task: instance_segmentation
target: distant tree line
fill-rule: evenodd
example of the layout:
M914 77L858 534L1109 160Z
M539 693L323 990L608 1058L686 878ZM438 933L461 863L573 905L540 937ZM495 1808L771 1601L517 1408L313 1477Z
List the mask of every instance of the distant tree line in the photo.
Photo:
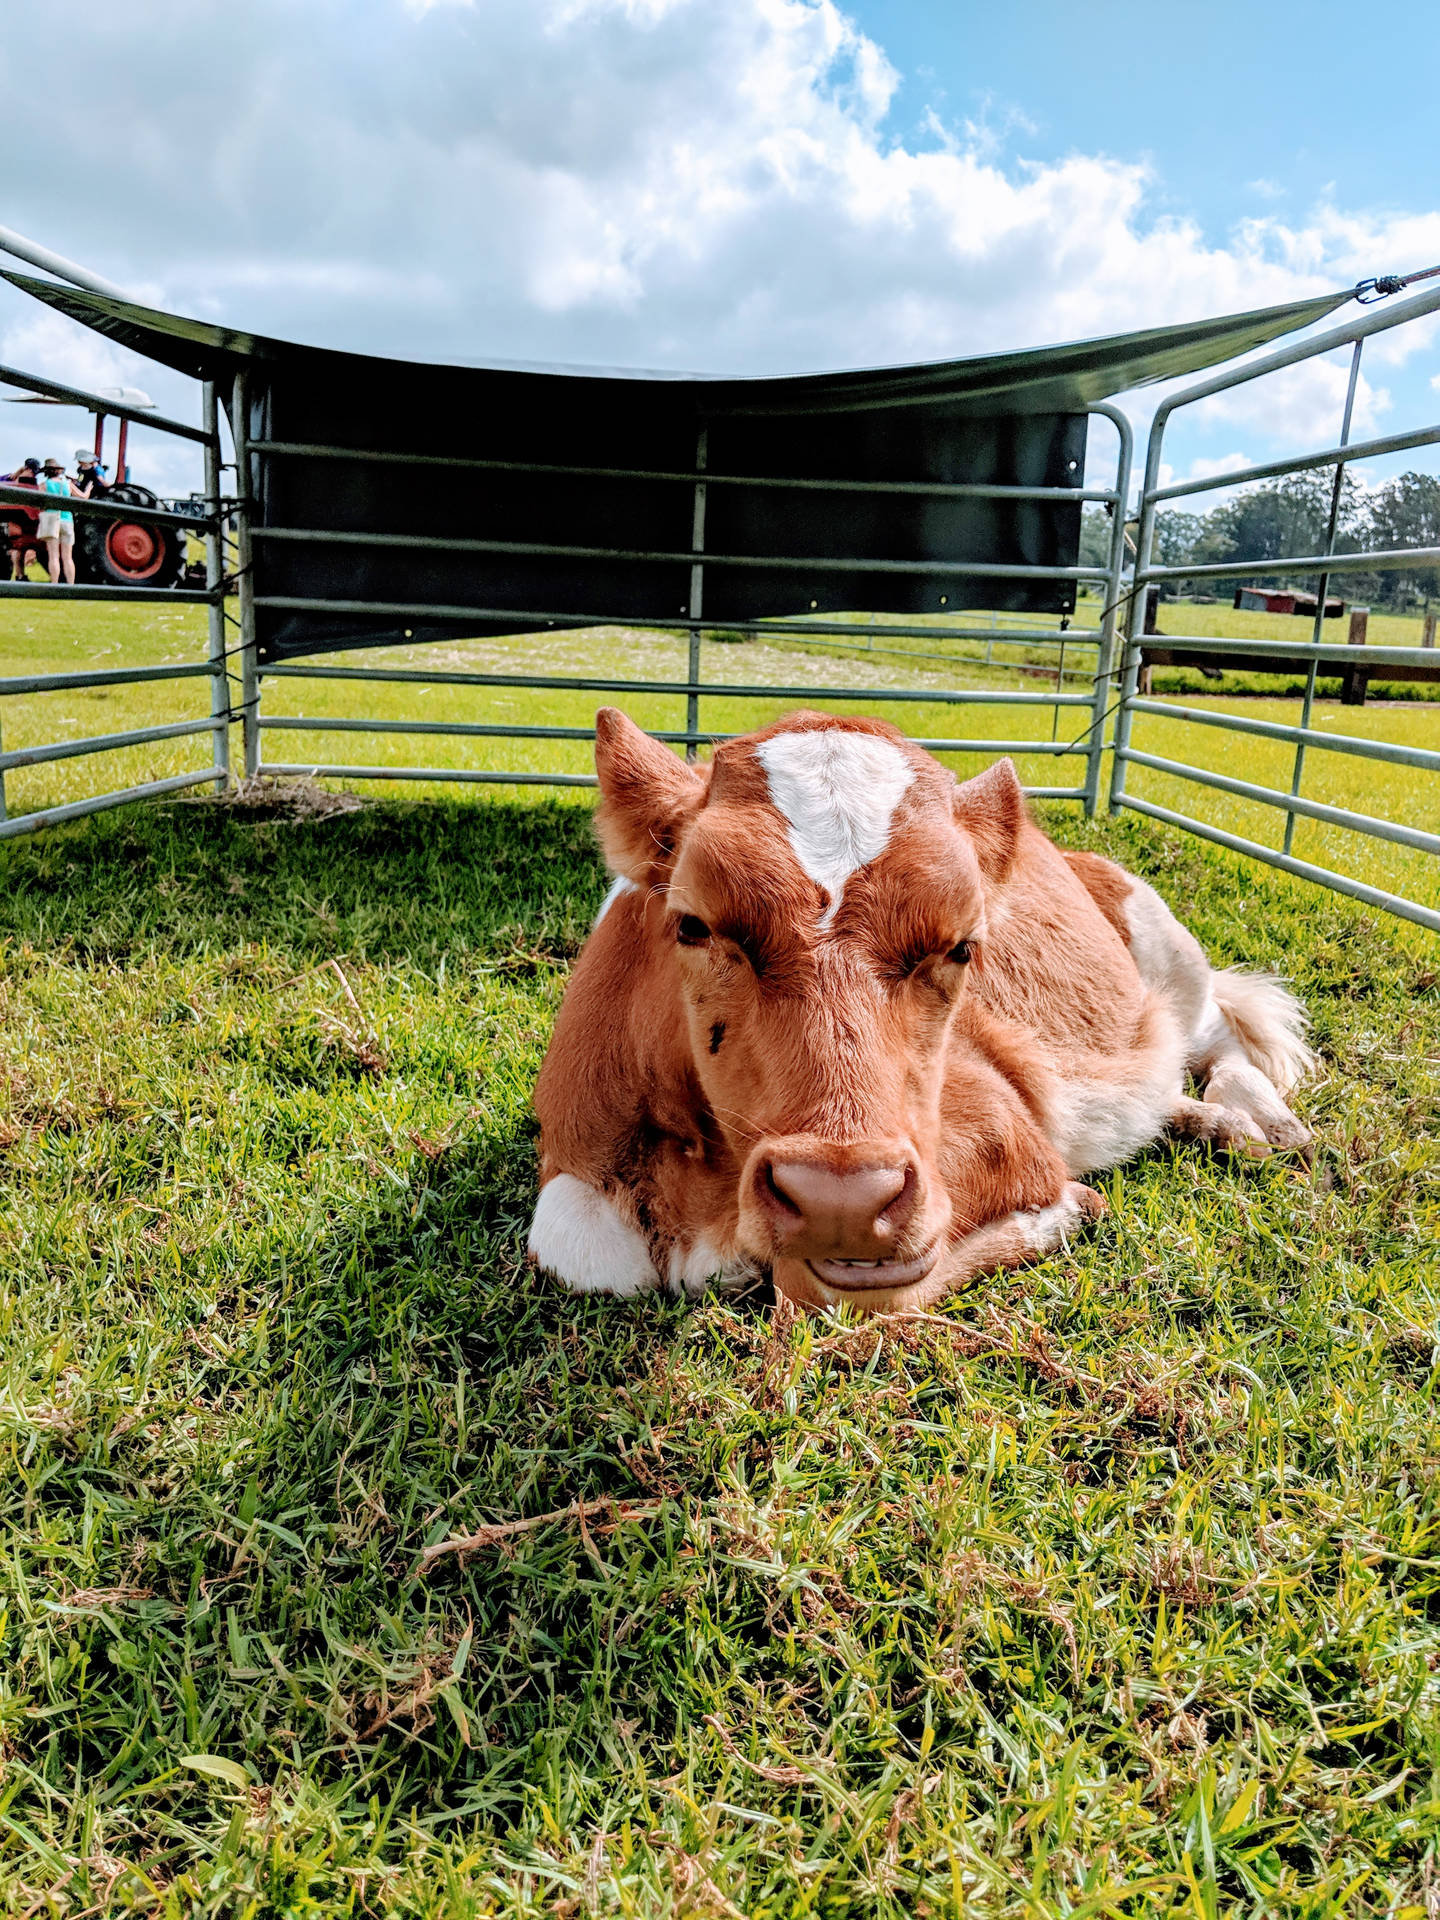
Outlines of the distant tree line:
M1299 556L1323 551L1327 535L1333 486L1331 473L1316 472L1296 475L1239 491L1204 515L1167 509L1157 515L1154 559L1160 565L1207 564ZM1336 552L1354 552L1440 545L1440 477L1408 471L1373 491L1363 491L1347 473L1343 482L1337 526ZM1440 600L1440 569L1421 569L1344 575L1331 588L1348 600L1401 610ZM1090 507L1083 515L1080 564L1105 565L1108 559L1110 523L1103 509ZM1315 586L1315 581L1279 576L1247 577L1242 584ZM1198 584L1199 590L1227 598L1241 581L1216 578Z

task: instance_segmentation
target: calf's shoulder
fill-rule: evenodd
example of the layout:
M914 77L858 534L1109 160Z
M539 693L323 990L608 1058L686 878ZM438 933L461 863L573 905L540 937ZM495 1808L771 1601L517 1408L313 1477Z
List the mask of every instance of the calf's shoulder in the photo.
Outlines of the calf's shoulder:
M1130 929L1126 906L1133 884L1131 876L1115 863L1092 852L1080 850L1063 850L1063 857L1071 871L1083 886L1098 909L1126 945L1130 945Z
M564 1170L602 1185L619 1164L642 1116L686 1107L684 1080L688 1063L678 991L673 975L673 954L656 936L657 905L638 889L614 894L578 956L556 1018L552 1039L537 1081L534 1103L542 1134L543 1171Z

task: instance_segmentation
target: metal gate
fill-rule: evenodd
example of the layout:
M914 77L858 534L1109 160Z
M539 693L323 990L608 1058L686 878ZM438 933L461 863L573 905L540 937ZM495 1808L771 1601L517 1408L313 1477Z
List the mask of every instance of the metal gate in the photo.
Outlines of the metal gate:
M682 747L692 761L700 747L733 736L702 723L715 701L836 703L897 709L902 727L907 707L1003 707L1050 722L1050 731L1003 739L925 736L918 742L939 755L1018 753L1076 766L1070 782L1032 785L1036 797L1083 802L1094 813L1101 787L1106 689L1114 658L1123 556L1123 504L1132 461L1131 427L1117 410L1101 403L1089 411L1117 429L1118 449L1114 484L1101 489L914 483L905 490L927 497L1103 503L1112 516L1113 536L1106 566L1042 567L968 561L967 572L1000 580L1037 579L1096 584L1103 611L1096 626L1028 625L1010 632L964 619L938 618L925 625L889 622L880 631L889 653L919 666L939 641L986 641L993 660L994 643L1010 638L1055 654L1052 691L785 685L706 677L705 666L733 649L706 649L707 635L766 637L800 648L872 645L878 629L860 619L706 620L703 615L707 558L704 541L707 491L725 480L712 476L694 482L693 545L685 678L649 679L571 674L468 673L400 667L281 663L262 668L261 679L512 689L541 695L585 691L623 702L632 696L671 696L685 701L684 727L654 730L656 738ZM594 786L593 773L353 764L337 760L308 762L265 756L265 737L285 732L350 733L588 742L593 728L410 719L347 719L265 714L258 695L246 706L245 765L249 776L305 775L354 781L391 779L510 785ZM284 450L242 446L238 456L242 468ZM672 623L627 619L623 624L638 631L673 632ZM435 609L398 603L386 607L391 614L419 618ZM337 604L316 597L284 604L324 610ZM809 490L825 483L798 481L777 484ZM1084 690L1065 692L1065 678L1082 680ZM544 472L525 463L511 463L515 472ZM245 418L243 395L237 397L235 418Z
M229 777L229 729L239 724L244 778L307 775L330 780L593 787L589 773L295 760L265 755L267 740L293 732L559 741L589 741L593 728L376 717L363 719L267 713L262 702L265 682L358 682L366 685L519 690L539 697L578 690L621 702L638 695L684 699L684 727L656 730L656 737L685 748L687 756L729 735L704 726L706 702L830 702L895 711L902 727L907 707L1003 708L1042 726L1005 737L921 736L920 745L943 755L1014 753L1076 769L1070 780L1031 784L1034 797L1081 802L1093 815L1101 793L1107 702L1123 601L1124 503L1132 462L1132 430L1119 410L1100 403L1089 411L1114 426L1118 443L1114 484L1096 489L984 486L915 488L936 495L1099 503L1107 509L1112 530L1107 565L1041 568L975 563L970 571L1002 579L1035 577L1093 583L1102 601L1096 624L1002 626L963 618L875 626L861 619L706 622L702 616L704 483L700 488L687 658L684 678L652 679L549 673L467 673L416 667L259 662L255 642L250 495L256 466L284 453L240 439L233 465L239 483L228 496L221 491L220 415L213 386L204 387L205 429L144 416L148 425L202 442L206 460L206 588L151 594L102 588L0 583L0 596L205 604L211 640L206 663L0 677L0 697L209 676L211 717L0 752L0 838L138 800ZM1028 670L1050 689L782 685L706 677L707 635L762 635L806 649L850 646L873 655L878 631L887 657L921 668L947 661L937 644L970 640L986 648L972 666L1013 677L1006 644L1053 656L1054 668ZM8 818L4 812L4 771L200 733L212 735L212 766ZM39 378L0 366L0 381L36 390ZM34 494L0 486L0 502L28 503ZM80 500L70 501L76 512L130 512ZM418 618L434 609L401 603L386 610ZM234 396L234 419L246 418L244 388ZM101 397L68 390L78 404L103 405ZM665 623L626 621L627 626L673 632ZM733 657L733 648L711 648L708 657Z
M1323 822L1434 857L1440 833L1336 804L1301 790L1307 774L1341 754L1440 773L1440 752L1411 743L1323 731L1313 723L1320 669L1355 666L1353 651L1324 640L1323 613L1329 577L1440 564L1440 548L1166 567L1153 563L1156 515L1167 502L1215 488L1331 467L1336 508L1346 462L1440 442L1440 426L1350 444L1349 432L1363 340L1440 309L1440 292L1423 294L1192 385L1161 403L1150 435L1132 567L1126 547L1133 437L1125 415L1106 403L1088 408L1118 436L1113 484L1095 488L909 483L914 495L1092 503L1108 512L1108 551L1102 564L1050 567L967 563L966 572L1002 582L1041 578L1095 589L1101 607L1087 626L1058 622L1009 630L971 612L875 625L862 614L719 621L705 618L706 492L733 476L657 475L694 485L689 612L680 620L625 621L626 626L681 638L687 670L669 677L567 672L449 671L432 666L261 660L256 640L255 540L266 536L251 507L268 468L297 450L250 434L243 374L227 399L238 430L231 463L224 460L221 410L213 383L203 387L201 428L144 414L145 424L201 443L205 459L205 588L162 593L0 582L0 598L158 600L207 606L209 647L202 663L0 677L0 697L208 677L209 715L0 752L0 838L136 800L231 781L230 726L241 728L243 778L307 774L341 780L586 787L594 775L559 766L537 769L305 760L265 751L293 733L569 743L591 740L594 729L534 720L504 721L281 713L265 707L264 692L288 681L515 692L540 703L577 691L625 702L658 695L683 703L683 724L653 731L691 756L725 734L704 724L720 702L833 704L889 711L901 723L918 707L1002 709L1017 719L1004 738L926 733L919 743L944 756L1038 756L1061 776L1028 784L1031 795L1099 809L1108 779L1111 810L1127 808L1440 931L1440 910L1293 853L1296 821ZM1146 589L1184 581L1321 574L1314 631L1304 644L1164 634L1163 648L1180 657L1304 659L1308 677L1298 726L1155 697L1144 690ZM1175 410L1343 346L1353 346L1348 402L1338 442L1317 452L1203 480L1160 485L1165 426ZM953 659L957 642L986 652L961 663L972 681L989 671L1017 677L1005 643L1019 640L1048 683L1044 690L1008 685L784 684L732 676L714 662L736 657L727 641L737 633L794 650L886 658L930 675ZM210 764L17 816L4 814L5 771L192 735L210 735ZM1189 740L1217 729L1294 747L1289 792L1201 765L1202 754L1151 752L1145 728L1182 722ZM1179 780L1284 814L1284 844L1274 848L1134 790L1132 768L1151 781ZM0 382L118 413L110 402L11 368L0 368ZM1437 655L1415 647L1373 647L1364 656L1368 670L1433 668ZM435 485L429 457L385 455L414 488ZM437 608L396 602L384 612L435 617ZM0 487L0 500L29 505L34 493ZM71 501L76 513L120 512L99 502ZM846 483L780 479L763 483L787 488ZM514 463L516 473L545 474L543 464ZM308 448L355 459L353 450Z
M0 839L142 799L159 797L210 782L222 791L230 778L230 730L235 717L228 663L241 652L238 626L226 608L227 516L221 496L221 442L214 386L202 386L203 427L198 428L1 365L0 383L91 410L111 414L202 446L205 464L205 514L202 520L160 510L144 510L145 521L201 534L205 548L206 582L204 590L65 586L9 581L0 582L0 596L33 601L61 598L70 603L122 601L205 605L208 610L208 657L201 663L0 676L0 697L83 691L200 678L209 680L209 715L0 752ZM6 806L6 774L10 771L203 733L210 735L210 767L151 780L11 818ZM65 511L115 520L136 518L135 507L71 497ZM33 507L37 498L33 489L0 485L0 505ZM0 705L0 746L3 750L3 709Z
M1312 755L1345 756L1440 774L1440 751L1410 743L1320 730L1313 724L1319 670L1362 671L1354 646L1327 642L1323 631L1329 583L1336 578L1440 566L1440 547L1336 553L1335 545L1342 486L1347 464L1440 443L1440 426L1433 425L1355 443L1350 436L1364 343L1374 336L1440 311L1440 292L1431 291L1187 387L1161 402L1151 427L1141 494L1135 570L1130 586L1128 630L1114 731L1110 809L1131 810L1439 932L1440 910L1293 854L1297 821L1316 821L1433 856L1440 855L1440 834L1301 793ZM1146 647L1144 614L1148 588L1180 581L1319 577L1313 626L1308 643L1165 634L1162 650L1180 657L1277 665L1298 661L1307 675L1298 725L1148 698L1139 688ZM1175 411L1347 346L1353 348L1338 440L1316 452L1180 483L1160 485L1166 427ZM1158 511L1167 502L1285 475L1333 468L1328 536L1323 553L1240 562L1162 566L1152 561ZM1136 718L1182 723L1189 741L1209 729L1292 747L1289 790L1241 779L1186 758L1158 754L1136 745ZM1283 813L1283 838L1276 848L1132 791L1128 776L1134 767ZM1439 678L1431 624L1431 647L1365 646L1363 671Z

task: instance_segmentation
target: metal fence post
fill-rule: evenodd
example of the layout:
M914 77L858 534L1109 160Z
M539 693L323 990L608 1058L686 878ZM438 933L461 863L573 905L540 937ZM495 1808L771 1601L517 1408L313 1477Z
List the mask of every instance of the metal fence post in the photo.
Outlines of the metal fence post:
M240 623L241 702L244 778L253 779L258 771L260 751L259 716L260 690L253 579L252 482L248 411L249 385L247 374L243 370L234 377L232 429L236 464L236 532L238 600Z
M1368 675L1364 669L1347 667L1343 670L1341 700L1344 705L1365 706L1368 688ZM1367 645L1369 608L1357 606L1350 609L1347 642L1350 646L1363 648Z
M1123 802L1126 778L1126 761L1132 725L1132 703L1136 698L1145 621L1146 600L1144 572L1150 564L1156 514L1154 495L1159 476L1164 431L1170 409L1164 402L1154 416L1147 445L1146 467L1141 492L1134 567L1130 594L1119 699L1115 717L1109 811L1116 814ZM1123 523L1119 532L1123 543Z
M688 684L697 690L687 696L686 732L692 736L698 732L699 714L699 687L702 631L698 625L692 625L689 631L688 664ZM697 479L694 489L691 551L698 556L704 553L707 486L703 479ZM690 575L689 618L696 623L703 618L703 561L698 558L692 563ZM703 426L698 431L695 462L697 474L705 473L708 456L708 428ZM687 762L694 763L697 758L697 744L693 738L687 742L685 754Z
M213 596L207 611L208 635L207 656L211 666L210 709L215 726L212 735L212 759L217 793L228 787L230 771L230 698L227 672L225 618L223 599L224 570L218 399L215 383L206 381L202 389L203 420L209 437L205 447L205 492L209 516L204 540L207 591Z
M1343 447L1349 442L1363 346L1362 338L1354 342L1339 443ZM1346 466L1341 462L1335 467L1325 552L1328 556L1334 553ZM1312 631L1312 643L1317 649L1322 642L1330 575L1323 572L1319 577L1316 610ZM1301 727L1308 730L1311 725L1319 665L1318 658L1310 662L1302 706ZM1306 750L1303 742L1296 746L1293 764L1291 788L1292 797L1299 795L1303 777ZM1297 815L1291 810L1286 816L1282 847L1284 854L1291 854Z
M1114 671L1115 638L1123 599L1126 511L1133 460L1133 430L1125 413L1108 405L1095 405L1090 411L1103 415L1116 426L1120 441L1117 465L1108 576L1103 589L1106 601L1101 618L1101 629L1097 647L1092 712L1083 804L1085 816L1093 819L1098 809L1103 756L1106 746L1106 723L1109 712L1109 690Z

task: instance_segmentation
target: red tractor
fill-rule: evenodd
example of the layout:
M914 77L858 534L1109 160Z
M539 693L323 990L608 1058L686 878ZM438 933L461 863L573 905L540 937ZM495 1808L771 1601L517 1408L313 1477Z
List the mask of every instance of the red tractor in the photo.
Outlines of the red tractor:
M75 559L76 583L126 587L167 588L178 585L187 575L185 530L145 520L144 508L190 511L192 502L163 500L146 487L128 480L126 456L128 420L120 418L116 469L120 478L102 494L107 502L137 509L133 517L76 513ZM47 558L36 533L40 509L0 504L0 540L13 553L17 547L44 566ZM103 452L106 415L97 413L94 449L98 461ZM203 516L199 507L195 509L197 521Z
M134 518L77 514L76 575L78 582L139 587L171 587L180 583L186 573L186 544L183 529L147 522L139 512ZM174 506L141 485L119 482L104 494L106 501L142 509Z

